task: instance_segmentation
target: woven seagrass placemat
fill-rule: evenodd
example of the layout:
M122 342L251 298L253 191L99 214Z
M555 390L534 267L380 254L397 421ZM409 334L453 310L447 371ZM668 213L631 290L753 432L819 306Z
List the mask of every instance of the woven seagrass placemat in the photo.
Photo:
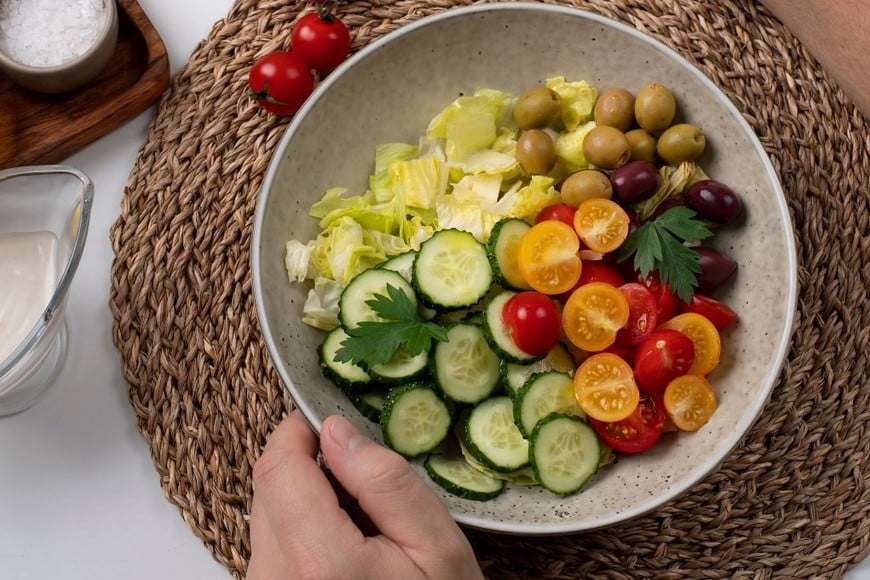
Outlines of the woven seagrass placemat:
M523 538L468 532L484 571L492 578L645 577L837 577L870 550L870 415L867 359L870 348L870 192L870 141L865 120L790 33L758 5L748 0L587 0L564 2L629 24L665 42L696 65L726 92L756 131L781 178L794 222L798 250L800 295L791 352L765 413L721 468L678 499L644 517L608 529L569 537ZM246 518L251 496L251 470L268 434L292 404L279 383L260 335L252 296L249 248L256 197L271 153L288 121L263 114L245 95L246 74L255 54L283 46L302 4L279 0L239 0L198 47L163 99L129 179L119 217L110 232L114 250L111 302L115 342L120 352L139 431L148 442L161 485L192 530L234 575L243 576L250 550ZM352 30L355 49L406 23L468 1L425 0L342 2L338 11Z

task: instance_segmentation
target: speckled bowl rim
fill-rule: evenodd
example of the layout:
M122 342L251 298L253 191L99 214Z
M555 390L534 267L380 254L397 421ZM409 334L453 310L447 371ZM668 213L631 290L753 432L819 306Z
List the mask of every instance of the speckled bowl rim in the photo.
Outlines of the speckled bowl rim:
M776 197L776 203L786 242L786 273L788 282L784 297L787 306L783 332L776 344L774 361L760 383L759 394L723 443L716 447L720 452L705 462L701 468L660 494L611 516L581 521L521 524L497 522L452 511L452 516L460 524L479 529L515 535L551 535L582 532L607 527L645 514L682 495L719 466L734 449L758 418L769 399L786 357L793 331L797 291L797 261L793 229L785 197L777 175L760 141L750 126L730 100L713 82L679 54L662 43L631 27L587 11L561 6L518 2L479 5L449 9L441 13L424 17L389 33L371 43L353 55L321 82L287 127L275 150L263 181L255 212L251 245L251 257L253 288L257 313L269 354L273 361L281 361L280 352L273 339L269 321L266 315L260 267L260 243L268 193L291 141L311 109L341 79L345 72L404 35L435 23L478 13L502 10L528 10L584 18L631 36L679 64L696 77L727 110L738 124L762 162ZM313 408L297 391L281 363L274 365L283 384L307 420L318 433L323 425Z

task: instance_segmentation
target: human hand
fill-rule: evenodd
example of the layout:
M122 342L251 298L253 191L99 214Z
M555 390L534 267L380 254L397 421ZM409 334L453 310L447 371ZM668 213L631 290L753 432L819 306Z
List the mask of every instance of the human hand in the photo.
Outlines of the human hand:
M254 468L254 493L250 525L252 554L247 573L247 580L279 580L287 578L468 579L483 578L470 545L439 499L402 457L368 439L343 417L331 416L324 421L319 443L323 456L340 486L338 493L316 461L318 439L296 409L275 429ZM345 490L359 511L342 503ZM365 533L369 523L376 529L373 535Z

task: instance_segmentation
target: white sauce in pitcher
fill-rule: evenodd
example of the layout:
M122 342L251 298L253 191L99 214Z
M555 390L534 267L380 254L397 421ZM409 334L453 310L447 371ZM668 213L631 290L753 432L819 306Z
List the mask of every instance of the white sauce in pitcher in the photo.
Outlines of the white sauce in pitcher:
M57 277L57 238L51 232L29 232L25 233L0 233L0 362L7 358L20 344L38 321L49 302L55 289Z

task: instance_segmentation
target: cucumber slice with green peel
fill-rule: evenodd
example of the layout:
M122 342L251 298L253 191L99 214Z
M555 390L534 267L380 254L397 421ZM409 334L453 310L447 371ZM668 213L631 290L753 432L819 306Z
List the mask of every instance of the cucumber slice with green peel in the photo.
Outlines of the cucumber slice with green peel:
M454 229L439 230L421 244L413 268L413 284L420 298L427 306L440 310L452 310L468 308L480 301L489 291L493 281L493 275L485 247L470 232Z
M570 495L580 490L598 470L601 457L601 446L594 429L578 417L556 414L552 414L537 424L531 434L529 450L530 461L537 479L544 488L558 495Z
M371 375L359 365L348 362L339 362L335 360L336 353L341 347L343 341L349 337L342 327L337 327L327 333L318 350L318 354L321 368L325 376L344 391L349 393L358 392L363 389L368 389L372 381Z
M424 384L411 384L392 389L385 400L380 419L380 424L386 445L407 458L414 458L430 452L443 442L449 432L452 421L451 412L446 402L442 400L432 388Z
M377 267L397 272L410 283L412 280L413 266L417 253L414 249L394 256L377 266Z
M483 314L483 328L485 336L493 350L505 361L522 364L528 364L542 358L525 352L517 347L504 324L502 314L505 304L517 293L512 291L504 291L492 297Z
M358 394L352 397L351 400L357 410L365 417L373 422L378 423L389 390L385 387Z
M490 477L518 485L529 486L538 485L533 471L530 465L511 472L499 472L488 468L479 461L469 452L465 443L460 439L460 448L464 459L470 466Z
M416 307L418 303L417 297L411 285L398 273L389 269L377 268L370 268L355 276L344 289L339 299L339 320L342 326L346 329L354 328L364 321L383 321L366 302L374 298L376 294L388 296L387 286L391 286L403 292Z
M400 347L388 362L372 366L368 370L370 375L381 382L389 384L404 384L417 381L429 374L429 352L425 350L416 355L410 356L404 347Z
M513 397L533 374L554 370L571 374L575 368L574 358L561 342L557 342L544 358L528 364L508 363L504 365L502 380L506 392Z
M528 290L532 287L523 279L518 267L517 258L520 241L524 235L531 227L527 222L519 218L511 217L502 219L493 226L487 245L487 250L491 265L497 280L503 287L516 290Z
M480 327L472 324L460 323L451 327L447 334L448 340L436 343L433 352L433 375L436 384L447 397L455 402L475 404L491 395L499 383L501 371L501 361L489 346Z
M520 431L528 438L538 422L553 413L574 416L585 419L586 415L576 401L574 394L573 380L569 374L556 371L549 371L532 375L514 398L514 416Z
M496 396L484 400L476 405L469 414L464 428L463 439L467 449L476 459L489 469L500 472L514 472L529 464L529 443L522 435L514 421L512 400L506 396Z
M486 501L494 498L501 494L505 487L505 481L491 477L477 470L466 462L461 456L449 456L442 454L430 454L425 462L425 469L432 480L451 494L467 499L477 501Z

